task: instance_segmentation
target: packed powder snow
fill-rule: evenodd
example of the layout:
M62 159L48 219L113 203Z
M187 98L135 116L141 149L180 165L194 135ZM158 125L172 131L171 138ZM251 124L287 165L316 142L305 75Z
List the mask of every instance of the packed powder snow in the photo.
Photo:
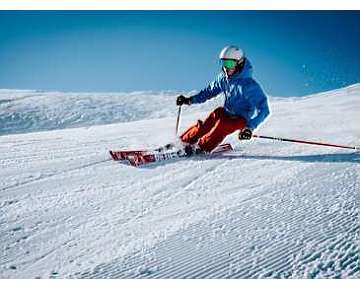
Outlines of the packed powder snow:
M177 92L91 93L72 93L0 90L0 242L2 249L0 260L0 278L255 278L278 277L285 278L360 277L360 178L360 154L349 150L255 139L239 142L234 134L226 138L236 151L214 158L196 157L135 168L111 160L107 150L126 148L152 148L174 140L177 108L174 104ZM353 145L360 144L360 84L341 89L303 97L271 98L272 116L257 132L265 135ZM183 130L223 102L221 96L203 105L184 108L181 126Z

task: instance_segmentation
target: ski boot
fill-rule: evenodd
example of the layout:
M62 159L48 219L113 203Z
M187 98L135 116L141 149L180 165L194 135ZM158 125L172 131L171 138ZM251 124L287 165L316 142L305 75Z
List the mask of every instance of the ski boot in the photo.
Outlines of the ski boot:
M195 155L204 154L205 152L200 148L198 144L185 144L184 149L183 148L185 156L190 157L190 156Z

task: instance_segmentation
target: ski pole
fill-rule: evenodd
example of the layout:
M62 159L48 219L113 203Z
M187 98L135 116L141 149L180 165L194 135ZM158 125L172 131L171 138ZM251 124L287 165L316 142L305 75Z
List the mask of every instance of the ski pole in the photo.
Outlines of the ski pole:
M267 136L257 135L253 135L253 137L257 138L268 139L278 141L290 142L306 144L323 146L334 147L349 149L356 150L360 151L360 146L351 146L332 144L320 142L309 141L301 140L291 139L276 137Z
M178 111L176 123L176 135L175 135L177 138L180 122L181 110L182 106L179 106Z

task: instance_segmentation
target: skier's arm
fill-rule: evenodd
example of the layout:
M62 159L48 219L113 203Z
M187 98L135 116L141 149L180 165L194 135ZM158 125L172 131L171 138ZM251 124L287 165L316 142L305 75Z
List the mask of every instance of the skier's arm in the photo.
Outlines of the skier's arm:
M221 85L220 74L216 79L209 84L206 88L202 90L197 94L191 97L191 104L197 104L202 103L214 97L220 93L221 93L222 89L221 90Z
M270 115L270 110L268 102L268 99L266 95L260 86L255 80L251 80L251 82L246 86L245 87L244 94L248 95L251 104L254 108L254 112L255 112L253 117L251 117L247 124L247 127L252 130L255 130L260 124L264 122L266 118Z

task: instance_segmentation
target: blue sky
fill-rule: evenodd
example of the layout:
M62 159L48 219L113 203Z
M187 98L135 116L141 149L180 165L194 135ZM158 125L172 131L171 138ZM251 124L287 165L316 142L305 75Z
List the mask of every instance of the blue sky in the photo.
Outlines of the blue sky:
M360 12L356 11L103 11L92 12L80 11L75 12L57 11L0 11L0 88L53 90L66 91L123 91L146 90L199 90L215 77L220 69L217 57L222 47L229 44L236 44L243 48L255 67L255 76L270 95L302 95L346 86L360 81Z

